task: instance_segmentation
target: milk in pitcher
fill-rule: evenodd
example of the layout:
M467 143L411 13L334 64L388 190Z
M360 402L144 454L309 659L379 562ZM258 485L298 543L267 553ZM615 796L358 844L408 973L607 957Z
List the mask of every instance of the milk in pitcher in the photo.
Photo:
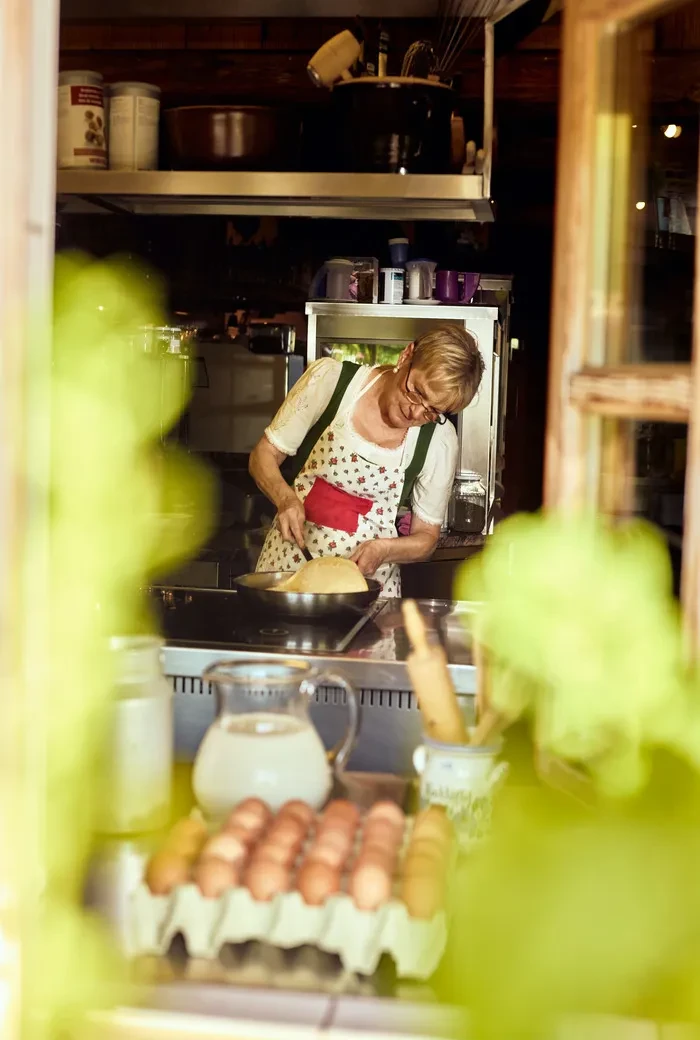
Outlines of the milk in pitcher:
M196 759L193 781L194 792L202 811L213 817L223 817L241 800L248 797L260 797L276 812L289 799L300 799L317 809L325 802L330 792L332 780L325 750L316 730L309 721L292 715L265 711L250 713L221 715L206 733Z

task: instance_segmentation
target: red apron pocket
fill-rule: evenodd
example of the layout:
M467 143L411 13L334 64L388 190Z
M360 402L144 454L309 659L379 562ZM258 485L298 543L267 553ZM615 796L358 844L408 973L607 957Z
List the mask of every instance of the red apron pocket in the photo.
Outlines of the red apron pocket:
M374 504L373 500L356 496L335 487L320 477L315 479L312 487L304 501L306 520L319 526L342 531L351 534L355 534L358 526L358 518L367 514Z

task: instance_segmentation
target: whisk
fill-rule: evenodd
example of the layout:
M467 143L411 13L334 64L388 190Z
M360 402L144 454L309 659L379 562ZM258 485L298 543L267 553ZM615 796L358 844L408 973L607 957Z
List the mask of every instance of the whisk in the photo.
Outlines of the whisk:
M500 5L502 0L439 0L438 15L441 24L436 49L438 58L435 70L441 77L446 78L453 73L464 51L472 44L482 28L483 21L492 17Z
M432 42L428 40L419 40L411 44L407 50L402 63L401 76L408 77L426 78L437 71L438 60Z
M406 76L438 76L442 79L449 79L453 74L464 52L479 34L484 20L490 18L500 6L502 0L439 0L438 10L439 32L436 43L426 40L417 41L409 47L404 58L401 75Z

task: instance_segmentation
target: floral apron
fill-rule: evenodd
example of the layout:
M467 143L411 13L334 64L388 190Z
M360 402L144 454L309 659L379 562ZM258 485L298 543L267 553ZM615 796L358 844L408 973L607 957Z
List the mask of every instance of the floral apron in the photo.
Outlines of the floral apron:
M305 536L306 547L314 557L333 555L348 558L360 544L373 539L398 537L395 523L402 493L405 471L404 461L407 437L398 449L386 451L387 463L380 465L364 458L358 450L364 441L352 430L351 415L356 403L379 379L377 374L357 395L347 394L330 426L323 432L294 482L294 488L306 511ZM276 521L268 534L256 567L256 571L296 571L305 561L296 544L283 540ZM397 564L385 563L372 575L382 584L382 597L401 597L400 569Z

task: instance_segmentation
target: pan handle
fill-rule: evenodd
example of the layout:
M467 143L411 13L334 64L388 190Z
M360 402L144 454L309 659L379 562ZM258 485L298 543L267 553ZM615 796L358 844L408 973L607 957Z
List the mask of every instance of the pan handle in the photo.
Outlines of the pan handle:
M314 686L319 685L339 687L345 691L348 713L348 725L345 735L333 748L328 751L328 759L333 768L335 776L339 779L357 742L361 722L359 700L353 687L346 679L336 673L325 671L318 675L314 676Z

